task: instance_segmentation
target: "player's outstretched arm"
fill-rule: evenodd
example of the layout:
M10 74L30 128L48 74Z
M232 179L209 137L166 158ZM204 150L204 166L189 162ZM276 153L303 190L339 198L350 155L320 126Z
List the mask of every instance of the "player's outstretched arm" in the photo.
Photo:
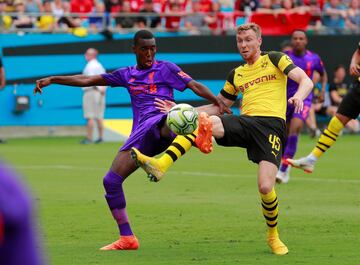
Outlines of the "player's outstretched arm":
M288 73L288 77L293 80L299 84L298 90L297 91L293 97L289 98L288 102L296 107L295 108L295 113L299 113L303 108L303 101L309 94L312 91L313 87L313 83L312 81L302 69L298 67L297 67L293 69Z
M225 112L231 114L232 112L228 106L222 101L220 97L216 97L210 90L209 88L202 84L194 80L193 80L188 83L188 87L196 94L199 96L209 100L209 101L213 102L213 105L208 105L213 107L211 107L211 112L214 112L214 114L222 114Z
M172 107L173 107L177 104L175 102L168 100L164 100L157 98L155 98L154 105L155 103L157 109L164 113L168 113ZM205 112L209 115L217 115L219 112L219 108L213 104L207 104L209 105L205 105L197 107L196 109L199 113L201 112ZM221 101L227 106L230 107L232 106L234 102L229 100L225 98L220 94L218 96Z
M64 85L81 87L92 86L105 86L107 85L105 79L103 79L101 75L85 76L87 75L74 75L72 76L52 76L40 79L36 81L36 86L34 89L34 94L35 96L37 92L38 93L42 94L42 89L47 86L51 84L59 84Z

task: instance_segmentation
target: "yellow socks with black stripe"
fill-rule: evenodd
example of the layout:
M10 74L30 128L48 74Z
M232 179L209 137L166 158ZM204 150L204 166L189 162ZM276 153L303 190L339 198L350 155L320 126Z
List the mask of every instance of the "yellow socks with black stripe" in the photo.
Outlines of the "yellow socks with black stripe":
M186 153L194 144L194 143L197 131L193 133L188 135L178 135L173 141L169 147L168 147L163 155L157 159L158 162L164 172L178 159Z
M329 123L327 128L324 130L319 139L317 143L315 148L313 149L311 153L315 158L319 158L322 154L334 144L337 138L340 134L344 126L340 120L335 116L334 116Z
M271 234L278 234L277 229L278 209L278 201L275 190L273 187L272 191L267 194L264 194L260 193L262 201L261 203L262 205L262 210L264 217L265 217L268 228L268 233Z
M260 193L262 202L261 201L262 207L262 211L264 216L266 220L266 223L268 227L267 237L267 241L273 253L279 255L284 255L288 253L288 249L284 243L280 240L278 231L277 227L278 217L278 201L276 193L274 187L270 193L264 194Z

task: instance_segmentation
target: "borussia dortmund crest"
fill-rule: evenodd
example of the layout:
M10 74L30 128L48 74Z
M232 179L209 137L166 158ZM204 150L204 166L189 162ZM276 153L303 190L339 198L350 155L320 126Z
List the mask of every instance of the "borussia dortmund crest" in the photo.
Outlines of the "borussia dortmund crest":
M267 67L268 63L266 60L263 60L261 64L262 69L265 69Z

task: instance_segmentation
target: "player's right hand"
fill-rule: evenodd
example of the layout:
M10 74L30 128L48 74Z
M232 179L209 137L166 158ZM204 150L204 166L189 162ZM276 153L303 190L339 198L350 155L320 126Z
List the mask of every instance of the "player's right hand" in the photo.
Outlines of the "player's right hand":
M351 63L350 66L350 74L353 76L359 76L360 74L360 66L357 64Z
M164 100L157 98L155 98L155 100L154 104L155 104L157 109L164 113L168 113L172 107L176 105L176 103L172 101L168 100Z
M51 84L51 81L49 77L47 78L40 79L36 81L36 86L33 91L34 95L36 95L36 93L42 94L42 88L47 86Z
M221 99L217 97L217 104L218 102L217 107L218 105L219 109L220 114L224 114L225 112L229 114L232 114L232 111Z

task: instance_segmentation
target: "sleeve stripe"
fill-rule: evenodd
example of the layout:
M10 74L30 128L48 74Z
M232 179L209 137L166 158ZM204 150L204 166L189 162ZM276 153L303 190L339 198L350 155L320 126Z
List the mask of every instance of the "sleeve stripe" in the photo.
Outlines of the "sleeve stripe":
M230 73L227 78L227 81L234 86L235 86L234 83L235 67Z
M281 58L284 54L279 52L269 52L268 55L269 58L272 63L277 67L279 67L278 65Z
M237 99L237 95L234 95L227 93L223 88L220 92L221 95L230 100L235 101Z
M284 72L284 74L288 75L288 73L292 70L297 67L296 65L292 64L289 65L285 68L283 72Z

